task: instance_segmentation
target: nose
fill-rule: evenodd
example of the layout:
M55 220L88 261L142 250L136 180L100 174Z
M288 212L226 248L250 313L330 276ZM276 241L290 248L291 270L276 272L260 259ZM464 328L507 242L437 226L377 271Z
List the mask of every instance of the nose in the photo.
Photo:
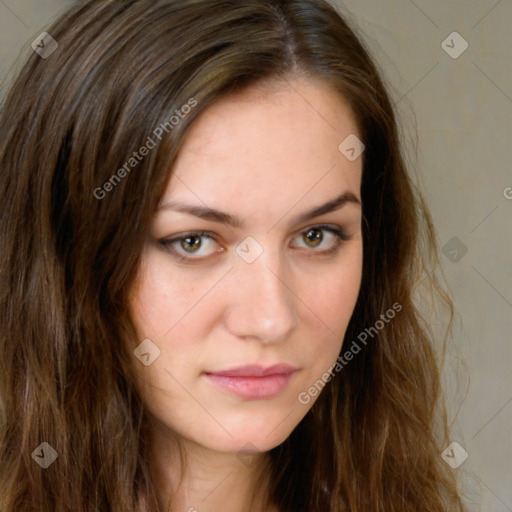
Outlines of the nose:
M235 336L243 338L252 338L264 343L278 343L287 339L298 324L296 306L298 299L294 292L293 288L284 278L277 258L273 257L269 252L265 251L255 262L248 263L239 258L236 262L228 285L231 291L229 295L231 299L225 316L225 320L228 331Z

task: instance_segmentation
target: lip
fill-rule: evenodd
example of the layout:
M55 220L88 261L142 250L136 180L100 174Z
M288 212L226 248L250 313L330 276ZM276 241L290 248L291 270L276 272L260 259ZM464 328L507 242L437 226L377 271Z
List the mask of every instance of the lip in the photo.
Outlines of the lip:
M277 364L268 367L264 367L257 365L249 365L220 371L208 372L204 372L207 378L212 382L222 388L245 399L252 400L273 398L282 392L287 386L292 376L298 369L288 364Z

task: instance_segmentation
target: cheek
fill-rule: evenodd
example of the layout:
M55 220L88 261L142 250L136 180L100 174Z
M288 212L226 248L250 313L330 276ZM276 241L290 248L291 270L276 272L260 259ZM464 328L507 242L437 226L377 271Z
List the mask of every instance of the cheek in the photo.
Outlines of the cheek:
M342 334L353 312L359 293L362 274L362 251L356 250L341 265L335 266L322 274L310 282L307 293L308 300L307 304L325 324L326 329L330 328L331 334Z
M140 336L148 337L163 338L193 305L194 297L198 294L186 279L177 278L178 273L169 271L163 256L152 251L147 252L137 283L134 287L130 300L130 307L131 315Z
M159 355L150 365L144 366L136 357L132 359L136 370L138 388L149 411L156 417L171 409L179 408L186 411L189 401L179 382L188 384L187 380L193 375L195 369L191 363L197 359L196 349L188 341L189 334L178 321L186 314L187 307L184 297L187 293L184 284L171 278L169 273L162 271L163 267L156 264L159 258L149 258L130 296L129 307L131 318L135 326L138 338L133 343L130 352L145 339L151 340L159 350ZM173 328L178 323L177 327Z
M347 326L353 313L359 293L362 273L362 251L357 251L339 267L320 276L315 280L311 281L304 296L309 298L305 302L304 311L310 331L315 333L311 349L316 355L318 366L325 365L337 358L340 351Z
M210 327L210 317L203 314L199 323L196 315L202 311L199 304L204 292L201 287L191 285L191 279L170 266L161 255L154 251L149 250L145 257L139 276L130 296L129 304L130 316L135 326L138 338L132 343L131 352L145 339L151 340L159 351L158 357L148 366L142 366L135 357L132 362L137 368L141 384L155 386L153 390L158 396L161 389L169 393L171 397L181 396L179 382L186 383L197 374L197 363L201 358L204 348L202 343L203 335Z

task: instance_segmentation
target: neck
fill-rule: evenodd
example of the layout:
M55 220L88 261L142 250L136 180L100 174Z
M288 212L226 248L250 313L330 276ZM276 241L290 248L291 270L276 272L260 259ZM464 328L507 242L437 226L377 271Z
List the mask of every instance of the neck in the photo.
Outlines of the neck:
M150 449L150 460L152 474L163 509L172 512L244 512L279 512L274 508L265 508L263 501L269 483L267 467L268 454L264 453L253 454L249 457L238 457L236 453L228 453L215 451L187 440L181 440L182 451L187 461L181 461L176 439L170 438L168 434L153 428Z

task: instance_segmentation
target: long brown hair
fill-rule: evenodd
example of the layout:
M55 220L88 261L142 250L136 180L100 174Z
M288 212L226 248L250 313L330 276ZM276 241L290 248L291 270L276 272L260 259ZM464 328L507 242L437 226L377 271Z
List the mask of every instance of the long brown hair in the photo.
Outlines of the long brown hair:
M133 355L122 349L121 340L135 340L135 332L127 311L127 297L136 276L149 224L163 193L180 146L194 119L220 98L256 84L285 83L292 75L319 78L335 87L349 103L358 122L365 147L362 185L364 253L362 286L345 338L344 349L365 330L373 334L361 352L328 383L316 403L284 443L271 450L269 501L285 512L378 512L463 510L452 471L439 456L448 441L435 340L414 301L416 285L425 278L452 315L452 301L440 290L433 270L438 264L434 227L422 197L406 171L393 106L375 64L354 30L325 0L91 0L74 4L47 31L58 44L50 55L31 54L5 98L0 121L1 229L0 316L0 512L81 511L147 512L161 510L148 466L147 417L134 383ZM44 471L31 455L45 441L58 453L58 459ZM374 332L369 330L395 302L402 307L393 320ZM128 161L150 138L158 146L135 164ZM169 120L180 113L179 122Z

